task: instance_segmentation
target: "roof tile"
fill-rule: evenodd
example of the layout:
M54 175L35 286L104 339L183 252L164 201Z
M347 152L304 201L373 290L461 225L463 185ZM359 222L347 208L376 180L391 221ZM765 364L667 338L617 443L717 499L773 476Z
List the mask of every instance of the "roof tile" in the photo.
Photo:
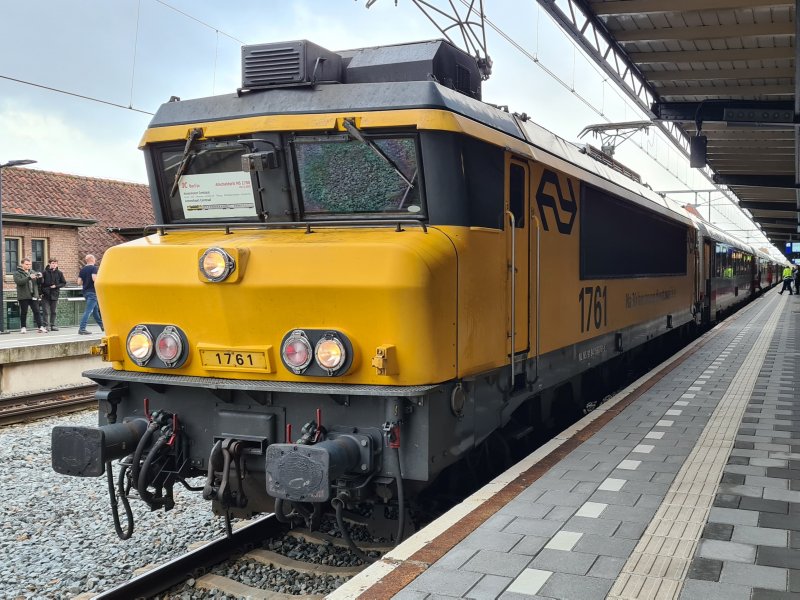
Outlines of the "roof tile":
M137 228L154 223L155 219L148 187L146 185L23 168L0 169L2 176L2 211L7 214L84 219L98 221L95 225L79 228L80 254L93 253L99 258L108 247L124 242L126 238L117 233L109 232L108 228Z

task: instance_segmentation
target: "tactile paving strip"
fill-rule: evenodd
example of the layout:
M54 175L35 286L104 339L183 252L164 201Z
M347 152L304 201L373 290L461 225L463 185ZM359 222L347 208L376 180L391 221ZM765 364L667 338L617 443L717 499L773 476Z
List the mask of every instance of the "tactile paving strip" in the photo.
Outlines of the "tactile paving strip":
M768 320L755 343L708 422L691 453L674 480L663 502L613 585L608 598L618 600L651 598L656 599L677 598L715 496L716 489L733 446L738 429L782 311L776 310Z

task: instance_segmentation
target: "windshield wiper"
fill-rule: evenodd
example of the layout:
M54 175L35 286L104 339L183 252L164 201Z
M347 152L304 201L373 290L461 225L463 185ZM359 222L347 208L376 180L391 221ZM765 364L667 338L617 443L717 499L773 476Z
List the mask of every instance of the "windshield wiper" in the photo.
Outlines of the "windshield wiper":
M362 133L350 119L344 119L342 122L348 133L355 139L366 145L376 154L386 162L407 185L409 189L414 187L413 179L409 180L401 171L395 162L388 156L372 141L364 137Z
M178 188L180 178L188 168L195 154L190 154L193 144L198 138L202 136L203 130L199 128L193 128L190 132L186 142L181 162L178 166L171 189L170 198L174 196Z

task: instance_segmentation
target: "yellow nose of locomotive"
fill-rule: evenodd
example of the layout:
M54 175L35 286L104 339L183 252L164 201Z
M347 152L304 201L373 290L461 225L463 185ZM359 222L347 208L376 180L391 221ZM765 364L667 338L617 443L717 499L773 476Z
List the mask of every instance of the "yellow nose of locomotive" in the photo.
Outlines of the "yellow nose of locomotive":
M440 231L411 228L398 232L393 229L331 230L321 229L307 234L305 230L236 231L226 235L219 231L169 232L110 249L105 255L97 286L107 337L107 357L117 369L172 373L189 376L286 381L338 381L355 384L419 385L448 380L456 374L456 257L450 240Z

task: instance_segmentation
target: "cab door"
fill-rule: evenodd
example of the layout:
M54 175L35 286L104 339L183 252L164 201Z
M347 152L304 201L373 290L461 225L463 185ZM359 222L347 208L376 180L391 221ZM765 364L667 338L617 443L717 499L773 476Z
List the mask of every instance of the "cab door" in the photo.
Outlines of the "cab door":
M530 344L529 334L530 330L530 230L529 205L530 173L527 163L511 158L507 161L506 186L507 193L506 202L506 220L504 228L507 233L509 254L508 259L509 271L507 297L510 299L508 324L509 338L513 338L513 352L515 356L521 353L527 354ZM515 362L524 364L525 356L519 356ZM524 372L524 367L517 366L515 373ZM512 343L509 339L509 349Z

